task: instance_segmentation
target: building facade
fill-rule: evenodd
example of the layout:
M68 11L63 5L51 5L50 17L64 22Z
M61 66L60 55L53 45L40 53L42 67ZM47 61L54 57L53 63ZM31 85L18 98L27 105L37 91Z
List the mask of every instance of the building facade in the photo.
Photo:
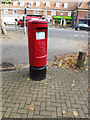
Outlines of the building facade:
M85 0L87 1L83 1L78 3L78 7L77 8L74 12L73 19L74 17L73 21L76 22L73 24L81 24L79 23L85 24L89 24L90 26L90 11L89 13L90 9L90 4L89 0Z
M87 19L87 16L89 7L87 7L89 1L83 2L83 0L79 0L79 3L78 0L73 0L73 2L70 2L70 0L52 0L54 1L50 0L36 0L38 1L30 0L31 1L25 0L17 0L19 1L15 1L8 3L10 4L5 4L3 1L1 5L2 11L3 16L17 16L19 18L23 16L24 16L24 11L25 7L27 10L27 14L32 15L40 15L48 21L48 23L51 23L53 25L62 25L65 21L67 25L67 26L71 26L78 23L81 20Z

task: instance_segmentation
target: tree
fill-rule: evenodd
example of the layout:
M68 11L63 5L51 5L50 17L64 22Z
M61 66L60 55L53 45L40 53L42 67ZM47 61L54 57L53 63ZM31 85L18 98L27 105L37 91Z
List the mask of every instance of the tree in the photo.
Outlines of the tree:
M1 33L5 35L7 35L7 31L6 31L4 23L2 14L2 10L0 8L0 23Z
M0 5L0 26L2 34L7 35L7 31L6 31L3 19L1 7L1 4ZM14 1L19 1L17 0L2 0L0 3L8 4L9 4Z

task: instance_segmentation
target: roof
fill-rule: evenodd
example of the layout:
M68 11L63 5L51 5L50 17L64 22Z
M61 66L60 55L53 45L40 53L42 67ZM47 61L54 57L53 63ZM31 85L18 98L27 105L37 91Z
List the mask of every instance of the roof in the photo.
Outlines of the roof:
M79 9L90 9L88 6L88 3L90 0L84 0L80 6L79 5Z
M36 0L36 1L45 2L67 2L65 3L70 2L80 2L84 0ZM21 1L26 1L24 2L30 1L34 1L35 2L35 0L18 0Z

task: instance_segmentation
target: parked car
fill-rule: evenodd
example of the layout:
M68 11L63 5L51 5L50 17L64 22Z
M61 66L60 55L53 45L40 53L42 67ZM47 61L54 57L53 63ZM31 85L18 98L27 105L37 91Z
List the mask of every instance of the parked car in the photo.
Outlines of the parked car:
M23 27L24 27L24 20L22 19L20 19L17 24L18 26ZM27 25L27 19L26 21L26 27Z
M90 31L90 26L86 24L77 24L75 28L75 30L79 31L80 30L85 30Z

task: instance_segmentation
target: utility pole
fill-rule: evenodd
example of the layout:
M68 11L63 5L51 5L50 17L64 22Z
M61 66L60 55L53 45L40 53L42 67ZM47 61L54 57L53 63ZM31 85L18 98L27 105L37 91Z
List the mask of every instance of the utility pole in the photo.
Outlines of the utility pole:
M24 34L26 34L26 4L24 7Z

